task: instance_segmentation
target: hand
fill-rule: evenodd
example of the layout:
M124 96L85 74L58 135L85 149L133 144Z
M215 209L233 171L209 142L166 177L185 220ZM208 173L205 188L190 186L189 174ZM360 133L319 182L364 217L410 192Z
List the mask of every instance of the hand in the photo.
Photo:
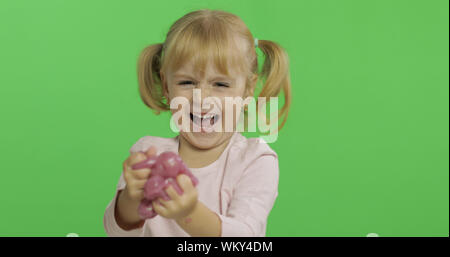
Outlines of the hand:
M150 168L139 169L133 170L131 166L144 160L153 155L156 155L156 148L152 146L144 153L138 152L132 153L123 163L123 170L124 178L126 182L125 192L130 199L134 201L141 201L144 196L144 186L151 172Z
M166 188L166 192L172 200L165 201L161 198L158 198L152 202L153 207L156 213L166 218L173 219L180 219L185 217L191 214L195 208L198 202L198 193L196 187L192 184L191 180L188 176L184 174L179 174L176 179L179 185L183 191L183 195L179 195L171 184Z

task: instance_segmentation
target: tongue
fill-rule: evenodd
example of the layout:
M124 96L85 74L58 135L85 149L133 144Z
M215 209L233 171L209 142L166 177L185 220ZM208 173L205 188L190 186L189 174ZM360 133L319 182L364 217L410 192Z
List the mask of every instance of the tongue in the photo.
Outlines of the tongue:
M193 122L200 126L201 126L201 121L202 119L194 115L193 118Z
M205 132L207 128L208 130L211 129L211 128L214 123L214 118L203 118L203 119L198 117L194 115L193 118L193 122L199 126L203 132Z
M208 118L206 119L202 119L201 124L202 128L209 128L213 125L212 123L214 122L210 122L214 119Z
M208 118L210 119L204 119L203 122L207 123L205 124L213 125L214 123L214 119L212 118Z

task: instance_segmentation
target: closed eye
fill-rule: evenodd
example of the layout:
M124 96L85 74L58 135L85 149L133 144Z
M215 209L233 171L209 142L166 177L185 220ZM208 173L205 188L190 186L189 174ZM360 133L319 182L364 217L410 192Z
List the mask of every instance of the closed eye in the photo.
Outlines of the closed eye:
M225 83L217 83L215 84L221 87L229 87L229 85Z
M193 81L182 81L177 84L181 85L188 84L192 82Z
M222 87L229 87L229 84L225 83L217 82L219 83L216 83L217 86ZM182 85L190 84L193 82L191 81L182 81L177 84Z

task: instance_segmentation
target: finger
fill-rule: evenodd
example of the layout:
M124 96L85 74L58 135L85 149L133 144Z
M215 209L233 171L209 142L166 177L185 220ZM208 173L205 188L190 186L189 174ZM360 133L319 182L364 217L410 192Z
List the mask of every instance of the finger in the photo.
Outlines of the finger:
M144 161L147 157L144 152L142 152L138 151L140 152L135 152L130 155L128 163L129 166L132 166L137 163Z
M161 203L161 204L164 208L168 209L169 205L169 202L172 200L164 200L163 198L159 197L158 199L157 197L157 202L160 203Z
M180 196L173 187L172 185L169 185L166 190L167 193L172 200L178 201L180 200Z
M126 160L123 164L123 170L125 174L127 177L131 174L132 177L138 179L144 179L148 178L151 172L151 170L150 168L146 168L134 170L131 166L127 165L127 164Z
M130 178L132 179L133 177L131 173L132 170L130 166L128 166L127 162L128 158L127 160L123 162L123 174L125 181L129 182Z
M141 189L134 189L129 191L129 195L134 199L142 199L144 196L144 191Z
M129 159L126 159L123 163L123 171L124 173L127 169L128 170L129 167L127 161Z
M159 200L164 208L167 210L167 214L168 213L172 212L177 209L176 207L176 203L173 199L169 200L165 200L161 198L159 198Z
M152 146L146 151L146 155L149 157L155 155L156 155L157 151L156 147Z
M136 180L132 182L132 184L134 187L135 188L140 189L138 190L143 190L146 182L148 181L144 179L145 180Z
M159 197L157 200L153 200L152 203L153 208L156 212L162 216L167 216L168 211L167 210L164 206L159 203L159 202L157 201L161 199Z
M188 192L193 190L194 188L194 187L191 180L188 176L184 174L181 174L176 177L178 183L185 193L187 190Z
M132 170L131 171L131 172L134 178L139 179L147 179L149 176L151 172L151 169L147 168L142 169Z

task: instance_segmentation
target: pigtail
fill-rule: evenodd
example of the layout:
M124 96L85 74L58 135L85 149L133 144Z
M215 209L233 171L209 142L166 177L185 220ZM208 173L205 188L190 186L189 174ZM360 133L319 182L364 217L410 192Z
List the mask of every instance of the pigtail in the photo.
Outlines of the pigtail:
M154 110L157 115L162 111L169 110L169 106L165 101L165 97L163 93L163 89L161 83L160 71L161 65L160 61L163 48L163 44L159 43L148 46L142 50L138 59L137 70L139 89L140 96L144 103L150 108Z
M282 121L278 128L278 132L283 127L287 119L288 114L291 101L291 86L289 70L289 61L287 53L280 45L272 41L266 40L258 40L258 46L265 56L265 58L261 72L261 77L265 82L261 91L258 97L266 97L266 103L268 103L270 99L269 97L278 97L282 89L284 95L284 105L278 113L278 120L282 120Z

